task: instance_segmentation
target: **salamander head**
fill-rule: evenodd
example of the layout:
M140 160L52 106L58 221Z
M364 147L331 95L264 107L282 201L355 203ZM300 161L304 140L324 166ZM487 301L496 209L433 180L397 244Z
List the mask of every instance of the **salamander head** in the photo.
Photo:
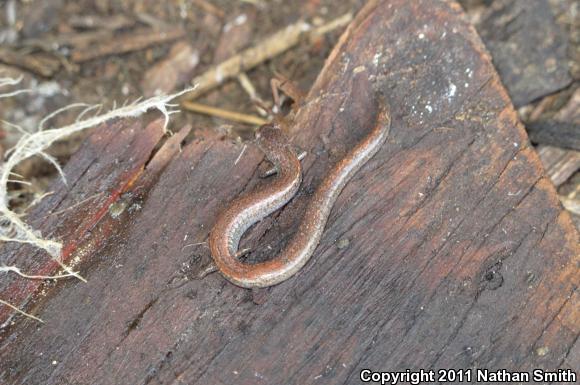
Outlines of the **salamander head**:
M260 147L264 148L279 147L283 147L289 145L289 140L283 131L280 125L276 123L271 123L260 126L256 132L256 139Z

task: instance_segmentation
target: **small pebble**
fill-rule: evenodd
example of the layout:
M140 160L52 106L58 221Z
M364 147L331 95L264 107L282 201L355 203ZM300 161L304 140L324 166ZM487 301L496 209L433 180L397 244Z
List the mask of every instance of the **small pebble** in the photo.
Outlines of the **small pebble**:
M546 347L541 347L536 349L536 354L539 356L544 356L549 353L549 349Z
M345 238L338 240L336 245L338 249L343 249L349 246L350 242L349 239Z

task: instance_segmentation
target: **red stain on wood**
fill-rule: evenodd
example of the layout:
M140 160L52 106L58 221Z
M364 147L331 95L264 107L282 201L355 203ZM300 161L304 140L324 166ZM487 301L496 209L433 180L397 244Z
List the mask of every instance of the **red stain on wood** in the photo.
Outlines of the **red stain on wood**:
M142 128L140 122L132 123L128 121L120 126L112 125L97 128L99 135L119 138L128 144L137 141L129 150L131 163L125 165L117 175L105 184L98 187L102 190L109 190L99 204L91 205L89 214L73 211L69 212L68 220L74 224L69 227L58 236L64 244L61 253L61 262L68 265L72 260L76 251L90 232L107 214L110 206L118 200L122 193L127 192L142 173L144 165L153 149L163 134L162 127L162 121L158 120ZM0 286L4 298L17 306L25 306L27 302L37 291L44 284L42 280L32 280L24 281L17 279L5 286ZM30 275L55 275L62 269L57 262L45 256L41 262L14 256L13 263ZM45 206L41 209L33 212L30 216L32 222L36 218L40 218L48 212L59 210L63 206L57 205L49 209ZM5 307L0 307L0 324L4 324L13 311ZM66 169L67 175L74 171L69 169L76 167L79 157L85 156L81 152L71 159ZM107 241L108 233L103 233L98 243L93 239L94 248ZM118 154L113 153L107 158L98 160L114 163ZM131 135L119 136L119 130L128 130L131 126ZM62 189L60 193L74 195L74 186L72 191L65 192ZM47 227L42 233L46 234L50 231Z

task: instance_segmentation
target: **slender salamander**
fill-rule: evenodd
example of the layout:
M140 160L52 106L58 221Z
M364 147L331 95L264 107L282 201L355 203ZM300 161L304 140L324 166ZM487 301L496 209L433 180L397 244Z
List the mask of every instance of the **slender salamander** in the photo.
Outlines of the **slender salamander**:
M379 103L379 109L374 127L370 133L333 167L317 189L307 206L304 216L295 235L279 255L267 261L254 264L242 263L237 257L239 243L243 234L254 224L286 204L297 192L302 180L301 164L279 124L273 123L260 127L257 134L257 142L267 158L274 166L277 171L277 178L263 189L254 191L233 201L229 207L219 216L209 236L209 246L214 261L221 274L232 283L245 288L266 287L280 283L294 275L305 265L312 255L320 240L333 205L344 186L365 163L375 155L387 138L390 128L390 116L385 103Z

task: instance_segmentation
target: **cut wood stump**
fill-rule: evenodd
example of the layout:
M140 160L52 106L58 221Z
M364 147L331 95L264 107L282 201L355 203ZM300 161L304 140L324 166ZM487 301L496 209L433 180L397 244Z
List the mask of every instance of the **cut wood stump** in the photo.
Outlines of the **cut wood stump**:
M0 321L9 324L2 330L0 348L0 382L8 384L358 384L360 369L391 371L408 369L477 368L518 370L579 368L578 237L521 126L479 37L454 2L394 0L368 3L345 32L296 116L292 128L293 142L307 150L303 186L288 206L251 228L240 247L251 247L248 264L275 256L297 229L309 196L332 165L371 129L376 111L375 89L385 94L392 113L392 129L387 143L346 186L333 210L321 242L309 263L293 278L269 289L247 290L236 287L217 274L196 278L210 260L205 242L217 215L232 199L268 181L257 178L262 155L254 146L234 143L222 138L197 139L178 149L187 129L172 137L151 157L162 135L160 123L120 122L96 131L65 168L70 185L55 184L55 193L30 214L29 221L45 234L64 240L64 262L74 262L89 283L71 279L44 286L18 277L1 278L0 297L45 320L43 325L0 307ZM45 255L26 247L5 246L1 262L17 264L29 274L55 272L56 266Z

